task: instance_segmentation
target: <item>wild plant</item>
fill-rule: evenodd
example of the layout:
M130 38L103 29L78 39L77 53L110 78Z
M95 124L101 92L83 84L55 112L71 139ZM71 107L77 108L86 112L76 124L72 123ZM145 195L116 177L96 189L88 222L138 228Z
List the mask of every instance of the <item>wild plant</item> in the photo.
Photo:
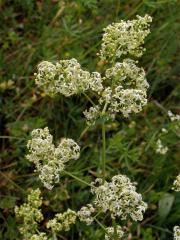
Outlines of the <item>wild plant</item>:
M26 157L29 161L33 163L40 180L47 189L51 190L57 183L61 184L60 177L62 173L71 177L87 186L92 194L92 201L78 209L74 210L70 209L62 213L57 213L54 218L47 221L43 227L44 231L40 230L39 223L44 219L40 208L42 204L42 200L39 189L32 190L28 197L27 203L15 208L17 218L22 219L22 225L20 229L23 239L34 240L58 239L58 234L63 231L69 231L71 225L76 223L78 220L88 225L95 223L104 231L104 240L110 240L127 239L128 235L126 224L128 220L139 221L143 221L143 215L147 208L147 203L144 202L141 194L136 191L137 182L132 182L127 176L120 173L110 178L108 177L106 165L106 127L109 121L113 122L119 113L126 118L141 111L147 103L147 90L149 86L144 69L138 66L138 58L141 57L145 50L143 46L145 39L150 32L149 27L152 20L151 16L145 15L144 17L138 16L135 20L121 21L117 23L113 23L105 28L102 40L101 48L98 55L105 67L101 73L97 72L90 72L82 69L80 64L75 58L54 62L44 61L38 64L35 76L35 81L38 87L47 95L53 97L59 94L69 97L74 95L85 96L91 106L83 111L88 128L100 122L102 130L102 135L101 174L91 182L87 182L69 172L67 164L68 161L81 161L80 150L80 146L72 139L66 138L62 138L58 144L53 143L53 137L50 133L48 127L32 130L31 137L27 144L28 153ZM164 149L160 140L157 143L157 152L164 154L169 149ZM179 188L179 176L173 185L176 190ZM176 225L175 230L177 236L179 229ZM108 215L110 220L105 219Z

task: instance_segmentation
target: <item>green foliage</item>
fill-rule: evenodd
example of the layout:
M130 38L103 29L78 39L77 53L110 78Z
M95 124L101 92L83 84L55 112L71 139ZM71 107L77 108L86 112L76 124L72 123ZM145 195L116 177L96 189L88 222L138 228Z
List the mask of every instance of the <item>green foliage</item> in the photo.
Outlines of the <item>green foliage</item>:
M0 45L0 137L1 145L0 160L1 164L0 181L0 193L1 197L0 208L0 239L7 240L20 239L17 229L17 223L14 216L14 205L24 202L27 189L33 187L42 187L35 174L32 167L25 158L26 145L30 132L35 128L48 125L57 142L62 136L71 137L78 141L82 149L81 160L69 164L68 168L75 175L89 182L102 173L100 172L101 162L98 153L101 148L101 129L99 124L87 130L82 111L88 104L85 98L69 98L57 97L53 99L44 96L42 92L35 86L33 73L37 64L42 60L55 61L59 59L77 58L85 69L92 71L104 70L104 63L100 61L96 55L99 51L103 28L113 22L123 19L132 19L136 14L143 15L147 13L153 17L153 22L151 32L146 43L146 52L139 64L145 67L149 84L149 102L145 110L137 116L127 119L118 116L115 123L107 125L107 165L109 177L118 173L125 173L132 179L138 182L138 189L142 194L149 207L143 222L130 227L133 239L158 240L172 239L172 227L178 224L180 212L180 195L171 190L173 182L179 171L178 132L176 123L168 121L167 111L171 109L174 113L178 113L179 90L178 79L180 64L179 46L180 24L180 5L178 1L160 0L156 1L150 0L141 1L125 0L121 1L117 0L58 1L54 0L36 1L25 0L7 1L0 0L0 14ZM77 210L92 197L87 188L83 185L65 176L61 176L62 184L57 185L50 193L43 188L43 212L47 220L57 212L71 208ZM105 234L95 225L88 227L84 224L79 223L60 239L103 239ZM161 155L155 152L156 143L159 138L169 149L166 155ZM167 129L167 133L162 133L161 128ZM98 169L97 174L94 169Z
M169 193L165 193L159 201L159 216L162 221L166 219L168 215L171 210L174 200L174 196L173 195Z

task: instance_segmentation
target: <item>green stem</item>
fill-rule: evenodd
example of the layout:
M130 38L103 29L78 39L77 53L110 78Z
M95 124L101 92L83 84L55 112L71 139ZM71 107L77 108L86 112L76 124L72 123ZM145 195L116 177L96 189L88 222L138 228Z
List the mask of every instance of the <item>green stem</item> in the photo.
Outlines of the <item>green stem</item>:
M0 174L5 178L11 183L25 195L26 195L26 191L17 184L7 176L7 175L0 171Z
M53 240L57 240L57 237L55 232L53 232Z
M91 99L86 93L83 93L83 94L87 99L93 106L97 106L95 104Z
M106 232L107 232L107 231L104 225L103 224L102 225L100 221L99 223L99 221L95 216L94 219L102 229Z
M117 240L118 239L117 228L116 222L113 218L113 224L114 230L114 234L113 237L114 235L114 240Z
M103 183L105 182L106 170L106 140L105 133L106 135L105 130L105 124L103 120L102 127L102 165L103 179Z
M78 141L80 141L86 133L90 127L88 125L82 132L80 135L80 138L79 136Z
M87 185L87 186L91 187L91 184L90 184L76 176L71 173L67 172L68 171L63 170L64 173L69 176L82 183L83 184Z

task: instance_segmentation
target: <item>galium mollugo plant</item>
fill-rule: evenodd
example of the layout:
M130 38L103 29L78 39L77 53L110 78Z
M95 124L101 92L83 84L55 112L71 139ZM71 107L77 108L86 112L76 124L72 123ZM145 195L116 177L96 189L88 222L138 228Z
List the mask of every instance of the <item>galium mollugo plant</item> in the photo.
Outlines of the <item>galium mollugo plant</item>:
M66 171L65 166L69 160L77 160L80 156L80 147L74 140L63 138L60 143L55 145L47 127L43 129L36 129L32 131L31 138L28 142L27 146L28 150L27 159L33 162L41 180L45 187L51 190L55 184L60 181L59 176L62 172L89 186L94 198L92 201L76 211L68 209L65 213L57 213L53 219L48 221L47 228L51 229L55 240L58 231L69 231L71 224L75 223L77 219L89 225L95 222L104 230L106 240L113 239L115 240L124 238L125 234L121 226L117 224L117 219L122 220L131 219L134 221L142 221L147 205L142 199L142 195L136 192L136 184L131 182L127 176L120 174L113 176L110 181L106 181L106 124L109 120L113 121L118 113L125 117L130 117L131 114L140 112L147 103L147 90L149 85L146 79L144 68L138 66L138 58L142 55L145 50L143 46L145 39L150 32L149 27L152 20L150 16L146 15L143 17L139 16L135 19L112 24L106 27L103 34L101 47L99 55L102 60L107 62L107 68L103 74L95 71L91 73L87 70L83 70L80 64L75 58L54 62L44 61L38 64L35 76L35 82L40 89L48 95L52 97L59 94L69 97L73 95L84 95L92 105L89 109L84 110L84 115L88 125L96 124L96 120L100 119L102 124L102 177L97 179L91 183L87 183L83 180ZM106 215L108 213L111 217L112 226L106 226L97 219L99 215ZM17 216L22 217L25 224L31 220L26 220L25 204L16 209ZM38 212L39 210L35 208L39 215L33 219L36 228L32 232L35 240L38 233L37 228L37 223L42 219L42 215ZM39 233L39 239L46 239L45 233ZM27 228L20 232L25 236ZM22 207L23 213L18 212Z

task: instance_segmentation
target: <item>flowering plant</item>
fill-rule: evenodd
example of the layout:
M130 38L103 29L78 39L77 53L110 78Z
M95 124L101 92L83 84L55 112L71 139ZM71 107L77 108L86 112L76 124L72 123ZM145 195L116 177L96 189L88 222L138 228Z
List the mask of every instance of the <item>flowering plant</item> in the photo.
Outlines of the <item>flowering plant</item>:
M76 59L62 60L55 63L44 61L38 64L37 71L35 74L35 81L38 87L48 95L52 97L59 94L69 97L73 95L84 95L92 105L89 109L84 110L84 114L88 126L94 125L100 118L102 126L102 177L96 179L91 183L86 182L65 170L66 165L68 161L75 160L79 161L80 155L80 146L72 139L62 138L59 144L53 143L53 138L47 127L43 129L36 129L32 131L31 138L28 142L27 147L29 152L26 157L30 162L34 163L35 167L40 179L44 186L50 190L60 181L59 176L63 173L90 187L94 199L89 203L76 211L69 209L63 213L57 213L54 217L45 224L47 229L51 229L51 234L48 232L39 232L38 227L38 223L44 219L40 209L42 202L40 195L40 190L33 190L28 197L28 202L19 207L16 207L15 211L18 218L23 219L23 224L20 230L25 239L57 239L58 233L62 231L69 231L71 225L76 223L77 219L89 225L95 221L104 231L105 235L105 239L112 239L116 240L126 238L126 229L119 225L119 220L131 219L135 221L142 221L144 212L147 208L147 204L142 199L142 195L136 192L136 183L132 183L127 176L120 174L113 176L111 180L107 182L106 155L106 125L109 120L113 121L117 114L121 114L125 117L129 117L131 114L140 112L147 103L147 94L148 84L145 75L144 69L137 66L138 62L137 59L142 55L144 50L143 45L145 39L150 32L149 27L152 18L146 14L144 17L137 16L137 19L129 21L122 21L110 25L104 29L101 48L99 53L101 60L107 63L107 68L104 73L94 72L91 73L83 69ZM107 215L108 213L111 219L109 226L98 220L98 216ZM32 213L27 216L27 211ZM34 198L34 202L30 200Z

